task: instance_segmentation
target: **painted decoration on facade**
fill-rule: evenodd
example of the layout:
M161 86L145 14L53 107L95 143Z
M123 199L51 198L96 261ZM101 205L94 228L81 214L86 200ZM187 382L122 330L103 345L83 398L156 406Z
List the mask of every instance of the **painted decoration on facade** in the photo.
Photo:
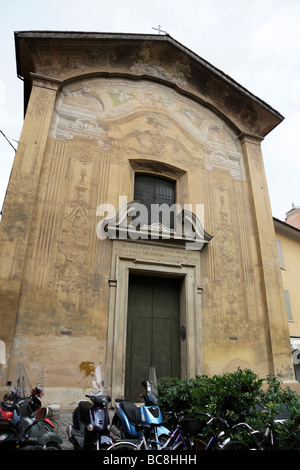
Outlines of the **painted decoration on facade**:
M138 82L118 79L93 78L66 85L59 94L56 103L51 125L51 136L58 139L71 140L76 136L83 136L95 140L101 148L109 151L114 147L126 148L125 121L132 122L137 121L134 132L134 137L136 141L136 148L130 148L131 153L137 152L144 157L149 156L160 158L170 150L168 137L177 140L173 146L174 160L180 159L179 150L184 145L180 135L188 136L189 140L194 143L191 158L203 160L203 166L207 171L217 168L226 169L235 180L246 180L240 143L236 134L229 126L214 113L203 105L192 100L163 85L142 80Z

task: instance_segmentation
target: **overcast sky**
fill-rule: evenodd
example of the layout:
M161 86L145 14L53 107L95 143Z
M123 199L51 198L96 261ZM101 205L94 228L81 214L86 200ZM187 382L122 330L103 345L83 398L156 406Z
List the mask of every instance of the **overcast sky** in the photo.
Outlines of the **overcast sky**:
M176 40L221 70L283 115L286 119L266 137L262 144L262 148L273 216L282 220L293 204L300 206L299 177L300 173L299 137L300 123L300 0L104 0L52 0L43 2L36 0L0 0L0 35L1 41L0 70L0 144L0 207L3 201L15 153L10 142L16 149L23 122L23 83L16 75L14 32L23 30L86 31L152 34L158 25ZM3 134L9 139L10 143L5 139Z

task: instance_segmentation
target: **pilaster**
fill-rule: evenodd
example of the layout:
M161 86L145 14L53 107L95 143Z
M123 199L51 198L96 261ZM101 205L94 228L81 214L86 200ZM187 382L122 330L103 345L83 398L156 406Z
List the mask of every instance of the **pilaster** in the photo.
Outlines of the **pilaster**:
M284 298L284 294L276 244L274 227L266 179L261 150L261 144L262 138L256 135L243 133L240 137L249 177L249 184L252 197L253 214L256 225L257 246L258 246L261 265L261 277L264 289L266 311L266 316L260 320L268 322L270 335L269 339L270 345L270 373L280 376L284 380L294 379L294 375L292 363L291 350Z
M31 93L15 159L7 192L0 228L0 257L1 261L0 268L1 290L0 294L1 300L0 306L1 338L4 342L6 347L6 361L10 354L22 285L22 276L32 216L35 208L35 200L50 123L57 92L60 88L61 82L57 80L32 74L33 81Z

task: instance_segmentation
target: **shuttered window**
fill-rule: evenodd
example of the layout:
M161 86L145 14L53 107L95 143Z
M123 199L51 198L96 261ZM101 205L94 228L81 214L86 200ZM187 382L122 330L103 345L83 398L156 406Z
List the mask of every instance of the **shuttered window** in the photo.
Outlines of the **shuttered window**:
M285 267L284 262L282 249L281 242L279 239L276 239L278 253L280 266L281 269L285 269Z
M149 225L154 222L160 222L166 225L170 228L174 228L174 213L169 211L169 217L164 217L162 209L157 215L157 206L156 209L152 205L161 205L165 204L170 208L176 201L176 184L174 181L152 175L140 174L136 174L135 177L134 200L139 202L147 208L148 217L146 223Z
M288 321L293 321L293 318L291 306L290 295L288 290L284 290L285 303L286 307Z

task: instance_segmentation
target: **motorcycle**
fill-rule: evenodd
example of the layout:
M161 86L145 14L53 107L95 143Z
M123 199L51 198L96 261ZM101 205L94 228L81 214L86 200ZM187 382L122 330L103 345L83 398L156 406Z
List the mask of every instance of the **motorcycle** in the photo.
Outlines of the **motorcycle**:
M0 449L7 450L17 450L21 449L32 450L61 450L62 439L55 433L48 430L44 423L48 415L48 409L41 406L40 399L34 394L28 397L26 391L27 387L26 382L29 383L23 364L18 363L20 374L17 380L17 384L12 391L5 395L6 405L11 407L4 410L5 414L0 421Z
M98 391L89 395L84 395L91 400L90 401L84 400L79 401L73 413L73 424L67 426L67 432L69 440L72 444L75 450L98 450L107 448L113 443L110 433L110 421L107 407L111 400L108 395L102 393L102 388L105 388L102 379L102 370L100 365L98 365L95 370L96 380L92 382L94 388Z
M21 399L21 395L25 396L25 395L29 394L30 404L33 413L37 413L38 410L42 407L41 398L43 394L43 382L40 387L36 387L32 388L29 380L23 362L18 362L17 366L19 371L17 381L17 385L15 385L13 389L9 391L4 395L3 399L0 403L0 423L2 419L3 420L10 421L17 425L20 420L20 417L17 413L17 408L15 405L17 401ZM52 422L49 418L46 418L43 423L49 431L54 429L54 426Z
M137 425L149 425L149 439L156 444L159 449L162 443L168 439L170 432L167 428L163 426L163 418L158 403L158 395L155 368L151 367L149 374L149 380L142 381L142 385L146 390L146 394L142 396L145 404L139 407L133 403L122 399L116 399L116 409L112 420L111 433L116 439L141 439L141 434Z

